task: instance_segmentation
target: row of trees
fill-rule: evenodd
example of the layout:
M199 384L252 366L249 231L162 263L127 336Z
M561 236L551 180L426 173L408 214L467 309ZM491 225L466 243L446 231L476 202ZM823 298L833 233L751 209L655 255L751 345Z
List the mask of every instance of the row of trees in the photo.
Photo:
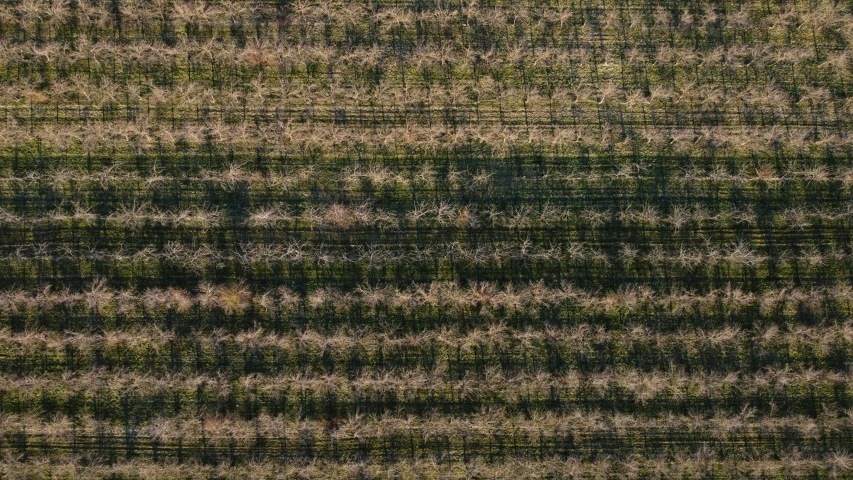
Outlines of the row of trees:
M300 296L284 286L272 291L254 293L245 285L200 283L195 291L172 287L167 289L150 288L140 292L113 290L100 279L83 291L53 291L47 288L40 292L21 290L7 290L0 294L0 310L6 315L16 315L25 312L45 312L61 307L84 310L101 315L120 314L124 315L137 311L186 313L198 308L206 311L218 309L229 315L240 315L253 306L259 314L300 309L343 309L360 306L380 312L390 309L444 309L454 313L474 309L485 315L488 311L519 310L536 310L540 308L571 307L602 313L633 312L661 308L677 312L697 309L709 314L720 308L730 314L760 306L760 314L791 314L806 308L818 308L828 302L849 313L853 299L853 290L849 284L840 283L828 288L788 288L763 290L758 294L730 286L704 293L688 290L656 291L645 285L624 287L612 292L599 292L580 289L565 282L560 288L551 288L540 282L517 286L481 281L464 286L456 282L439 281L402 288L390 286L371 287L362 286L348 292L324 287Z
M671 170L636 162L616 160L613 164L524 164L486 170L477 162L470 162L475 168L465 168L469 162L432 161L417 165L386 165L378 162L324 163L313 165L258 165L254 162L228 163L217 169L208 169L193 164L194 171L183 170L180 174L173 174L160 165L138 170L132 165L117 164L98 170L59 166L18 175L13 172L0 176L2 190L22 191L28 188L47 188L71 197L73 193L97 190L127 190L133 193L173 186L192 191L206 185L225 190L241 187L260 192L273 192L285 198L290 191L296 194L319 187L355 193L376 191L388 194L413 189L426 195L433 191L479 189L489 191L500 191L508 188L505 184L512 170L524 172L523 178L516 178L512 190L524 192L534 185L543 190L556 190L559 186L592 189L614 184L636 191L646 183L664 183L671 188L691 187L700 191L705 188L741 187L755 185L771 187L787 184L806 183L813 187L828 183L839 183L847 189L853 184L853 168L826 164L816 159L781 157L772 162L750 165L731 158L732 164L707 165L697 162L677 168L677 159L668 158L660 159L660 166L666 167L667 160L673 163Z
M765 455L786 456L796 451L809 455L831 456L834 450L849 448L849 419L791 417L787 418L750 418L750 412L732 416L718 415L706 420L672 415L657 419L645 419L622 414L604 415L580 411L565 415L537 415L528 420L522 416L502 415L493 411L463 419L442 417L418 419L385 416L380 419L356 416L331 428L326 420L288 420L266 416L253 422L225 417L209 417L199 420L179 417L158 422L146 431L93 420L73 422L60 416L53 423L15 415L5 418L3 446L17 455L50 457L53 452L96 452L113 457L155 456L181 461L190 458L210 462L206 455L231 457L233 462L245 461L252 452L280 460L306 460L319 457L337 460L379 458L415 458L441 456L448 459L467 460L468 455L488 458L525 457L542 458L554 456L594 459L599 455L609 454L622 458L635 454L653 456L669 453L693 454L704 449L718 454L758 460Z
M481 212L476 204L464 205L446 201L424 202L407 211L398 212L377 208L370 201L350 206L341 203L304 205L299 212L273 205L257 207L236 218L221 210L197 208L181 211L160 210L148 204L122 205L107 214L93 214L92 208L79 204L46 211L29 211L26 216L0 208L0 228L12 235L21 235L47 228L73 228L91 232L99 229L106 236L113 228L128 231L169 227L179 232L194 230L266 229L308 231L317 229L350 230L411 230L446 228L519 231L538 230L573 232L600 228L612 231L620 226L651 233L658 229L675 232L722 231L733 228L746 237L753 228L763 232L770 230L779 232L817 228L847 230L853 217L853 210L787 208L781 211L764 211L759 214L752 205L742 208L721 208L713 212L708 210L704 202L691 205L676 205L668 215L647 204L642 207L629 206L618 211L603 210L575 205L563 206L547 201L541 207L524 205L504 210L493 207Z
M0 311L7 320L20 329L25 321L45 322L46 327L62 319L95 320L116 319L132 323L176 322L183 318L187 325L213 315L212 321L219 322L229 318L238 326L245 321L279 326L282 319L345 322L385 319L395 323L401 320L416 324L431 319L451 317L475 322L471 327L484 320L497 318L517 323L542 321L560 323L571 320L574 325L591 318L604 324L622 324L653 322L675 323L679 318L705 318L704 322L739 321L748 318L764 318L773 323L789 319L828 318L844 319L849 316L852 299L850 285L838 284L830 288L765 290L758 294L729 287L704 294L677 290L670 293L657 293L647 287L631 288L598 295L566 285L561 289L548 288L541 282L527 287L499 286L482 282L463 288L453 282L436 282L407 289L361 287L354 292L320 288L299 296L284 286L277 290L253 295L246 286L201 284L196 294L177 288L150 288L142 292L111 290L101 283L82 293L69 291L30 293L24 290L10 290L0 294Z
M699 377L669 372L607 371L590 375L571 373L552 376L541 371L536 376L511 375L489 372L485 375L463 375L449 369L445 372L432 373L419 370L349 377L335 374L311 375L248 376L236 379L198 375L171 375L156 377L125 372L66 375L58 385L56 377L44 376L37 379L9 379L0 384L0 406L6 414L37 415L43 411L62 412L74 418L85 417L116 423L123 421L149 424L157 419L185 415L227 415L249 420L265 414L275 417L309 419L337 418L361 414L409 416L445 415L458 418L474 414L486 408L502 408L510 412L526 415L546 412L557 414L579 410L598 410L654 418L665 414L700 415L712 407L718 413L737 414L746 409L768 416L817 416L822 412L844 411L853 407L853 392L848 388L850 375L809 371L796 374L774 372L744 376L703 374Z
M5 5L0 12L4 35L20 39L32 39L37 43L53 38L67 39L82 35L119 40L141 37L172 43L185 39L227 38L237 43L266 40L279 41L307 39L348 46L384 42L397 49L410 43L441 42L459 38L474 44L512 42L521 31L541 44L602 34L622 39L643 40L654 34L667 38L702 39L709 42L722 43L730 39L798 37L817 46L819 40L834 40L828 33L849 32L844 21L851 13L842 6L832 1L814 2L804 5L778 5L756 2L725 5L711 2L696 2L686 5L632 5L622 2L603 2L581 6L536 2L479 4L474 2L422 2L406 5L370 2L332 2L320 4L298 1L247 5L239 2L163 2L154 9L143 2L125 0L113 3L88 1L44 4L28 1ZM360 31L365 25L374 25L375 29Z
M575 276L600 278L624 276L626 281L653 280L663 275L672 276L675 283L683 275L703 275L715 279L746 277L768 282L778 281L789 274L794 281L802 282L815 272L833 273L832 277L842 281L851 273L847 264L852 254L847 247L824 245L822 250L815 248L787 249L782 244L759 250L742 241L720 247L703 242L667 246L645 246L642 250L630 244L618 243L605 245L582 242L570 242L565 245L533 241L528 238L510 242L473 242L448 241L432 246L368 243L352 247L345 244L348 238L342 238L328 246L290 240L288 244L254 243L223 247L195 242L168 241L160 247L143 243L132 249L120 244L108 249L94 249L77 240L67 244L40 243L26 246L5 247L6 253L0 257L9 266L6 277L38 278L46 282L60 270L80 280L95 276L101 271L132 275L144 279L160 269L161 274L171 270L177 274L193 269L253 271L259 275L288 271L311 277L321 286L328 286L335 276L368 283L377 283L400 269L430 271L441 281L458 281L464 272L486 271L504 274L506 279L512 278L513 268L523 266L555 275L558 267L567 278ZM371 278L347 277L356 273L371 273ZM835 283L829 277L822 284ZM721 231L731 237L733 231Z
M540 104L549 100L566 105L624 107L631 113L645 108L686 107L735 113L737 107L765 108L769 112L808 110L829 99L844 106L844 84L853 73L850 52L843 49L829 51L824 59L805 48L775 44L737 45L707 49L690 46L661 49L657 52L633 49L628 57L614 44L603 59L583 49L517 47L513 50L452 49L423 45L405 58L393 56L378 47L344 50L327 47L265 45L265 68L259 71L250 49L240 50L226 43L188 44L175 48L146 43L117 44L112 42L90 43L84 41L74 50L58 42L39 47L0 42L0 78L9 85L0 97L11 106L68 105L63 117L108 107L124 110L175 108L192 114L196 107L219 107L209 111L214 114L221 110L240 112L244 104L251 111L280 104L284 109L316 99L315 106L350 108L402 104L414 105L421 100L439 106L471 107L481 101L487 107L504 100L507 105L523 106L523 97ZM769 76L757 85L744 80L756 75ZM605 62L619 65L619 73L607 69ZM190 77L188 81L177 82L182 75ZM370 82L359 79L370 73ZM525 59L518 65L512 57Z
M31 330L13 334L9 329L0 330L0 371L26 376L61 373L83 374L92 369L157 374L188 372L205 373L228 373L234 377L252 374L276 375L310 372L349 374L404 372L408 370L445 371L450 377L525 373L534 376L542 372L565 372L598 373L611 368L636 369L643 372L679 368L692 375L711 372L753 374L766 368L791 369L792 373L810 370L849 371L853 340L848 322L840 326L799 327L789 330L773 325L750 331L730 326L707 330L684 330L667 333L636 326L623 332L592 329L589 324L568 328L509 330L499 322L467 331L452 329L389 333L344 328L329 332L308 329L278 334L260 329L235 332L220 330L207 334L195 332L186 335L153 327L122 331L109 330L101 334L60 334Z
M171 130L151 129L149 123L95 122L68 124L59 129L52 123L35 129L13 125L0 132L4 152L0 159L2 170L41 169L48 165L90 169L93 161L106 167L118 163L137 164L148 170L154 163L173 162L194 158L202 168L217 168L229 162L251 161L261 155L278 163L284 161L314 163L323 160L340 160L345 163L418 158L423 155L482 159L490 156L502 158L526 157L539 158L592 158L599 160L647 161L658 156L699 160L716 159L760 159L764 164L782 156L798 158L814 157L831 165L850 157L851 141L844 132L846 123L829 122L817 126L801 125L785 129L755 126L654 128L612 125L601 128L591 125L553 127L540 125L524 128L523 113L517 113L517 126L450 127L434 125L384 126L379 130L355 127L331 127L328 122L293 123L282 117L280 124L269 124L249 129L202 124L188 125Z

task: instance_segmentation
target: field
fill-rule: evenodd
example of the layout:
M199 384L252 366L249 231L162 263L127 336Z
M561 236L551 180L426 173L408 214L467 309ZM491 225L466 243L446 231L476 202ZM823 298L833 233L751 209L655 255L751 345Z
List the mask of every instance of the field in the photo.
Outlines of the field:
M853 3L848 0L372 0L307 2L300 0L4 0L0 6L0 479L172 478L249 479L278 478L853 478Z

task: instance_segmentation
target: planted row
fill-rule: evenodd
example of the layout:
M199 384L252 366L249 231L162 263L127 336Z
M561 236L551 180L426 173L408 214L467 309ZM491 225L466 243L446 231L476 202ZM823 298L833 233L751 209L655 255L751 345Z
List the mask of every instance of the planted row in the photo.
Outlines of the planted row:
M198 333L185 336L158 329L108 331L102 334L0 331L0 371L25 377L51 373L83 373L93 370L162 374L186 372L226 374L233 378L253 374L276 375L309 372L355 376L372 372L404 373L409 370L446 370L451 378L473 375L551 372L599 373L615 367L650 371L677 368L691 374L722 372L756 373L768 368L848 372L853 358L853 332L850 325L784 328L773 326L752 330L727 327L719 330L684 330L667 334L638 327L614 331L588 325L569 328L511 330L499 323L468 331L448 329L392 333L343 329L336 332L305 331L280 334L258 329L232 333L222 330L209 335Z

